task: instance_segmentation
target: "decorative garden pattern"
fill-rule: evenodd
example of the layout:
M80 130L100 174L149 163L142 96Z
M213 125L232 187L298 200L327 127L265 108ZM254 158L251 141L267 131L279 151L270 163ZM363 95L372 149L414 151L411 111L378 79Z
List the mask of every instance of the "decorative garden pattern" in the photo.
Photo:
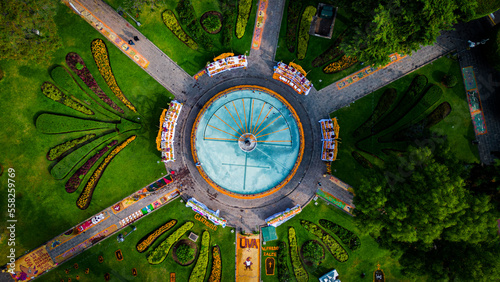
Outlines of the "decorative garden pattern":
M159 264L164 261L167 256L170 249L177 240L195 225L190 220L177 229L158 246L147 256L147 259L150 264Z
M161 235L172 228L177 222L177 221L178 220L172 219L157 229L152 232L151 234L147 235L144 237L138 242L136 246L136 250L140 253L142 253L148 249Z
M201 247L199 255L194 268L189 278L189 281L198 282L203 282L205 277L209 260L210 244L210 234L209 232L205 230L202 235Z
M291 227L288 230L288 236L290 248L290 252L291 262L294 272L296 278L298 282L304 282L308 281L308 274L306 270L305 270L303 266L299 255L299 251L297 243L295 228Z
M62 104L77 111L87 115L94 115L94 112L85 106L78 102L73 99L69 96L64 93L53 84L50 82L44 82L42 86L41 85L42 92L46 97Z
M352 66L356 63L357 63L357 58L353 57L349 57L345 55L343 55L339 60L332 63L323 68L323 72L327 74L332 74L346 69Z
M313 17L316 13L316 8L312 6L307 6L304 11L301 18L298 36L298 46L297 57L300 61L301 60L305 58L309 41L309 31L311 23Z
M238 14L236 26L236 36L239 40L240 39L244 36L245 31L248 21L252 7L252 0L238 0Z
M47 154L47 158L50 162L55 160L70 150L71 150L76 147L85 142L96 137L96 134L88 134L83 136L60 144L50 149Z
M162 13L162 18L164 23L169 29L176 37L190 48L194 50L198 49L198 45L182 28L177 20L176 16L175 15L172 10L167 9L167 10Z
M337 224L325 219L320 219L319 224L326 229L331 231L340 238L343 244L347 246L348 246L349 249L354 250L358 249L360 247L361 243L358 236L351 231L348 230L338 224Z
M212 247L212 267L210 275L208 281L211 282L219 282L221 281L222 273L222 265L221 258L220 247L216 245L216 246Z
M323 242L328 248L336 260L343 262L347 261L349 257L348 254L342 246L331 236L315 224L311 222L305 220L301 220L301 225L308 231L322 240Z

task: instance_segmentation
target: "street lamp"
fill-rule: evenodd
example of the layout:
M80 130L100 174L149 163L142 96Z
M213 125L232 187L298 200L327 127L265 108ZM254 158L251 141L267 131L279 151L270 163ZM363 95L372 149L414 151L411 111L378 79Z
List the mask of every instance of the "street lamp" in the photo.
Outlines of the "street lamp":
M123 233L120 233L117 237L117 241L119 242L123 242L127 236L129 236L134 230L135 232L137 228L134 226L130 226L132 227L132 231L131 231L124 236Z

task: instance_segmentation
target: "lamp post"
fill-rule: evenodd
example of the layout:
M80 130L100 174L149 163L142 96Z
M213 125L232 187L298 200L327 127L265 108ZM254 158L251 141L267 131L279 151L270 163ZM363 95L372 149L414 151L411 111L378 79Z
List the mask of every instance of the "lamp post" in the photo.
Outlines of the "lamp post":
M136 20L135 19L135 18L131 16L128 12L124 11L120 6L119 8L118 6L117 11L122 17L123 13L125 13L135 22L137 26L141 26L141 23Z
M117 241L121 243L122 242L124 241L126 237L130 235L134 230L135 232L137 228L134 226L130 226L132 227L132 231L131 231L124 236L123 233L120 233L117 238Z

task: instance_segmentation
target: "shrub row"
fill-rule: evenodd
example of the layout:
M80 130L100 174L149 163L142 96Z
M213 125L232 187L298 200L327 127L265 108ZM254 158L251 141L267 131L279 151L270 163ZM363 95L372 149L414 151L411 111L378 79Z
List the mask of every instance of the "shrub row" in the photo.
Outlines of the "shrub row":
M76 201L77 207L83 210L87 208L90 204L94 190L106 168L115 156L126 147L130 143L135 140L136 136L133 135L112 150L101 163L98 167L93 173L91 177L88 181L79 197Z
M190 278L189 276L189 281L198 282L203 282L206 274L209 260L210 244L210 233L205 230L202 235L201 247L199 255L195 266L191 273Z
M235 24L236 15L234 11L235 11L235 6L232 1L228 0L223 0L221 6L223 17L222 41L222 46L231 46L231 43L233 35L233 31Z
M336 259L340 262L344 262L348 260L348 254L342 246L331 236L320 228L320 227L313 223L305 220L301 220L301 225L308 231L322 240L323 242L328 248L334 257Z
M239 40L240 39L244 36L245 30L247 25L251 10L252 6L252 0L238 0L238 14L236 26L236 36Z
M222 273L221 270L222 263L221 262L221 258L220 249L217 245L212 248L212 266L211 273L208 280L210 282L220 282Z
M176 11L179 16L179 21L180 25L185 27L188 35L189 34L197 40L195 41L205 49L209 50L213 48L213 43L210 37L202 31L202 30L197 24L197 22L194 9L190 0L180 0L176 7Z
M341 226L342 225L337 224L325 219L320 219L319 224L326 229L332 231L335 235L339 237L344 245L347 245L349 249L354 250L358 249L360 247L361 243L358 236L351 231L348 230Z
M304 268L300 259L299 255L297 242L295 229L293 227L289 227L288 234L289 243L290 247L290 251L291 261L295 276L298 282L304 281L308 281L308 274L306 270Z
M340 35L337 38L331 46L321 54L317 57L311 63L313 67L320 67L344 54L344 53L340 48L340 43L342 42L345 32Z
M61 115L47 113L43 113L37 117L35 124L37 129L41 132L45 134L59 134L71 132L87 131L92 130L110 128L110 129L115 127L114 123L105 122L101 121L93 120Z
M417 75L413 80L410 86L405 94L399 101L392 111L388 114L381 120L372 127L372 133L375 134L391 126L400 120L415 104L420 98L424 92L426 86L428 81L427 77L423 75Z
M64 93L53 84L50 82L44 82L41 87L42 93L47 97L68 107L87 115L94 115L94 113L91 109L74 100L69 96Z
M94 134L88 134L81 137L62 143L54 147L49 150L46 157L49 161L53 161L68 151L89 140L97 136Z
M361 125L353 132L352 136L355 138L363 138L370 135L372 133L371 130L374 124L378 122L383 115L390 109L395 102L397 98L397 93L396 89L392 88L387 88L384 92L380 98L371 116Z
M190 48L194 50L198 50L198 46L197 44L192 38L188 36L184 30L182 28L176 18L172 10L166 9L162 14L162 19L164 23L171 31L176 37Z
M139 241L136 246L136 250L140 253L142 253L148 249L161 235L172 228L177 222L177 220L173 219L172 219L161 226L155 230L151 233L145 236L140 240Z
M297 57L300 61L301 60L305 58L308 46L309 38L309 33L311 22L313 17L316 13L316 8L313 6L307 6L303 12L300 24L298 35L298 46Z
M286 262L287 261L286 257L288 253L288 250L286 242L282 241L281 241L279 245L279 248L277 252L277 268L278 278L280 282L284 282L292 280L291 279L291 275L288 266Z
M297 33L299 20L301 14L302 8L302 4L300 0L290 0L287 9L287 14L286 45L289 52L294 53L295 51Z
M88 172L92 167L103 155L109 151L109 149L116 145L118 143L117 139L110 142L110 143L100 150L93 156L84 163L68 180L65 185L66 192L71 193L75 192L78 188Z
M354 151L352 151L351 154L354 159L361 165L365 168L368 169L373 168L373 164L359 153L360 152Z
M126 98L117 83L114 75L111 68L110 64L108 51L106 46L103 40L98 38L99 39L94 39L91 43L91 51L95 62L101 75L104 79L109 88L110 88L117 98L131 110L136 113L137 111L130 101Z
M353 57L348 57L344 55L337 61L333 62L329 64L323 68L323 72L327 74L332 74L346 69L357 63L357 58Z
M76 53L71 52L67 54L66 59L67 64L73 72L77 74L77 75L84 83L90 89L103 101L113 109L123 114L125 112L117 105L111 100L99 86L90 72L86 66L82 58Z
M116 134L109 135L106 132L104 135L81 147L72 152L68 155L63 158L52 167L50 172L52 176L56 179L60 180L65 178L76 166L80 161L84 159L94 150L115 136Z
M147 259L150 264L159 264L164 261L167 256L169 251L173 244L179 240L181 236L193 227L193 222L189 221L177 229L158 246L150 253L148 254Z

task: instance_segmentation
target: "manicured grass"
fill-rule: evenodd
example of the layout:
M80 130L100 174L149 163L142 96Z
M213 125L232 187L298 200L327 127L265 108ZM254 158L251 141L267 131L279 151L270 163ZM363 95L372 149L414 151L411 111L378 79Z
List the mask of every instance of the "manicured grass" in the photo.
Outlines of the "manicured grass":
M154 141L156 137L160 113L173 96L112 44L107 42L111 64L116 80L126 96L137 108L140 115L127 110L108 88L95 65L90 49L90 42L96 38L104 38L86 22L64 5L60 3L55 20L63 44L50 63L42 64L35 61L24 63L12 60L0 60L0 67L6 75L0 82L2 102L0 106L0 119L2 139L0 139L0 163L6 170L11 167L16 170L16 240L16 256L20 256L26 251L37 247L73 226L130 194L161 176L165 171L164 163L157 163L160 159L160 155L156 148ZM137 134L138 138L124 150L118 154L107 168L96 189L90 207L84 211L79 210L75 203L81 190L71 194L66 193L64 186L67 179L58 181L51 176L49 168L55 164L46 159L47 151L52 147L63 142L82 136L84 132L76 133L49 135L43 134L34 128L36 117L42 113L49 112L82 117L88 117L49 99L42 94L40 87L44 81L52 81L49 70L58 65L65 65L65 57L68 52L76 52L81 55L100 86L113 101L125 109L125 119L142 122L141 130L130 131L119 137L119 142L131 134ZM0 264L4 265L7 261L7 249L6 233L2 233L0 244ZM0 179L0 198L7 199L7 175L5 172ZM114 115L108 113L109 117L96 112L96 118L106 120L120 120ZM6 201L0 201L0 210L7 211ZM1 222L0 230L7 232L6 223Z
M415 142L398 142L380 143L378 138L395 132L403 125L397 122L395 127L390 127L358 144L359 147L377 155L377 158L360 150L355 146L359 139L353 138L352 134L372 113L382 93L388 88L395 88L398 93L398 101L402 97L413 79L417 74L426 75L429 81L428 89L431 83L440 85L444 92L442 98L429 110L425 112L425 116L439 104L445 101L449 102L452 108L450 115L429 130L434 133L440 135L447 135L452 151L456 158L464 162L472 163L479 162L478 149L470 143L475 137L467 103L459 65L456 60L444 57L372 93L350 105L331 114L331 117L337 117L339 121L341 142L339 146L338 158L332 165L332 173L355 188L361 183L360 175L365 175L370 171L361 166L350 154L355 149L371 162L383 169L384 161L390 156L382 152L382 149L405 150L409 144L416 146ZM451 89L441 86L440 82L444 74L454 74L461 82Z
M193 228L184 234L180 239L187 239L189 234L193 232L200 236L196 243L199 251L201 247L201 236L204 230L208 230L210 234L210 246L217 244L221 248L222 266L222 281L234 281L235 277L234 265L235 257L235 233L231 233L231 227L223 228L219 226L215 232L194 218L195 213L177 199L135 223L137 230L127 236L124 242L118 243L116 234L60 266L42 277L42 281L58 281L62 279L76 281L76 275L80 276L80 281L104 281L104 273L109 273L112 281L127 281L133 279L139 281L168 281L170 273L175 273L177 281L187 281L196 261L188 266L181 266L172 259L172 248L164 262L157 265L150 265L147 260L147 254L178 228L188 221L194 222ZM171 219L177 219L177 224L159 237L151 247L145 253L139 253L135 248L140 239ZM118 248L122 251L124 260L118 262L114 253ZM212 264L211 247L206 277L209 277ZM132 277L132 268L136 268L138 276ZM98 257L102 255L105 260L101 265L98 261ZM133 229L128 227L121 232L129 232ZM84 274L85 268L89 268L89 274ZM74 269L74 263L78 263L78 269ZM69 273L65 274L65 269L70 269Z
M333 5L339 7L335 21L334 29L331 40L311 35L309 41L306 57L302 60L297 60L297 46L294 53L289 52L286 45L287 8L291 0L288 0L284 9L275 61L282 61L287 64L292 61L301 65L308 74L307 77L313 84L315 89L319 90L340 79L360 69L365 66L357 64L343 71L333 74L325 74L322 70L324 66L313 68L311 64L314 59L328 49L329 46L333 44L336 38L350 26L350 21L351 15L347 13L340 3L333 3ZM309 5L317 7L318 3L332 3L331 1L308 0L306 1L301 1L302 5L302 12Z
M381 267L385 272L387 281L405 281L403 276L400 271L400 266L396 258L391 256L390 251L380 248L375 240L369 235L362 234L360 229L356 225L356 218L352 217L331 204L327 205L325 200L317 199L317 207L314 201L304 208L301 213L277 228L278 240L267 242L263 247L279 246L279 241L286 241L288 246L288 228L291 226L295 228L299 248L306 242L310 240L322 241L304 229L300 223L301 219L307 220L319 225L319 220L323 218L330 220L355 233L360 239L361 245L357 250L353 251L347 248L347 246L342 244L340 239L332 233L327 232L332 236L345 248L349 255L349 259L343 263L337 262L325 245L325 258L321 264L315 269L305 264L305 268L309 275L309 281L318 281L319 277L336 268L342 281L359 281L361 273L366 273L365 280L370 281L374 271L377 269L377 264L380 263ZM264 281L278 281L277 273L273 276L266 276L265 267L264 263L266 258L271 256L265 256L264 253L274 253L277 251L262 251L261 278ZM293 272L289 255L287 263L292 276Z
M206 34L213 40L214 44L213 50L204 50L200 47L197 51L188 47L177 38L165 25L162 20L161 15L166 9L171 9L178 16L175 10L178 1L171 0L167 0L153 11L146 7L137 20L142 24L139 28L127 15L127 20L168 56L189 74L193 75L200 71L208 62L213 61L213 58L225 52L232 52L236 54L244 54L250 51L255 21L257 0L252 0L252 8L244 36L240 39L237 39L233 28L233 38L230 46L223 46L221 42L222 32L215 34ZM219 1L211 0L205 1L192 1L193 6L197 17L197 26L202 29L198 19L207 11L214 11L221 12ZM106 2L115 9L123 3L123 0L107 0Z

